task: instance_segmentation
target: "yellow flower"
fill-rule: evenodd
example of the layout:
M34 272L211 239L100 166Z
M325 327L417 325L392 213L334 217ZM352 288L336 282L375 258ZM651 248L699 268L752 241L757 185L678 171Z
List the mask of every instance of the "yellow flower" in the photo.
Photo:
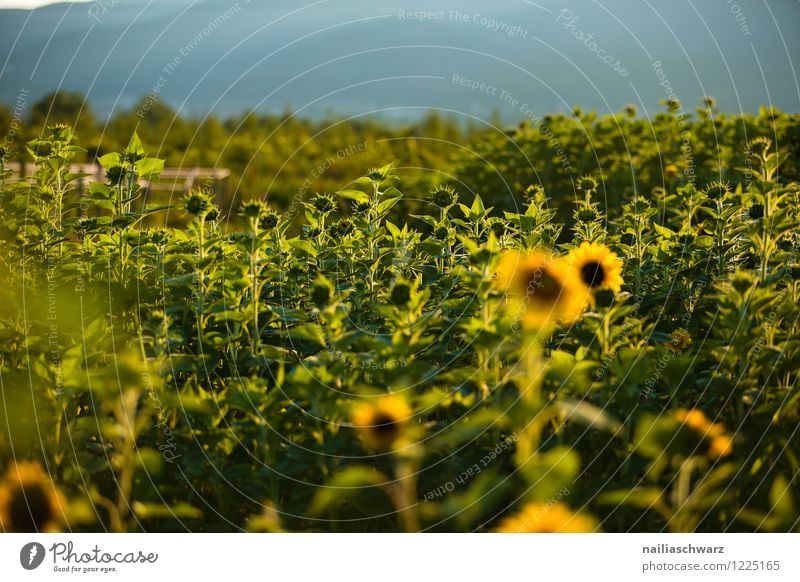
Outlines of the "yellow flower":
M589 533L597 531L597 525L594 519L585 515L573 513L568 506L560 502L552 503L530 502L518 513L507 517L499 524L495 531L501 533Z
M667 180L674 180L677 176L679 171L678 167L674 164L668 164L664 169L664 175Z
M0 483L0 529L7 532L29 533L58 531L64 503L60 493L38 463L30 462L19 462L10 467Z
M692 342L691 337L688 331L682 328L674 330L671 334L671 341L665 342L665 346L674 353L679 353L686 349Z
M617 255L603 244L583 242L579 248L573 250L568 257L569 271L577 277L586 290L592 291L603 289L609 289L615 292L619 292L623 283L622 274L622 262Z
M721 457L730 455L733 451L733 439L729 436L723 435L713 438L709 446L709 455L716 457Z
M516 251L509 251L504 254L498 265L496 283L497 287L506 292L520 315L524 329L540 329L552 323L559 322L570 323L580 316L585 303L580 292L580 286L576 278L571 276L564 264L548 253L534 250L523 253Z
M387 395L379 398L372 402L365 402L358 405L352 411L352 422L365 444L372 449L381 450L387 450L392 448L402 436L404 431L410 420L413 412L405 400L396 395Z
M697 409L685 410L682 409L675 412L675 417L686 426L703 437L710 439L709 448L709 454L714 457L718 457L730 455L733 450L733 440L730 436L726 435L724 426L720 424L711 422L701 410Z
M724 429L719 425L711 422L702 410L696 409L687 410L682 409L675 411L675 418L696 432L709 435L713 437L718 436L724 433Z

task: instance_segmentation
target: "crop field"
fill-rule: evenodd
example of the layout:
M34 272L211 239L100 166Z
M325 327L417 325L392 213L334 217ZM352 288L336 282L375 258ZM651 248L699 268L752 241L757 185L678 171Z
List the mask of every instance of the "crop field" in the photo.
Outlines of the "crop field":
M95 127L47 123L3 153L0 180L0 531L223 532L800 532L800 265L800 116L768 108L755 115L725 115L708 99L692 113L673 100L648 119L631 108L612 115L580 111L527 120L509 129L466 128L436 117L411 130L347 121L328 134L290 120L292 139L257 142L266 120L252 120L232 144L217 121L173 130L111 122L115 130L101 136ZM233 171L233 193L218 195L200 187L160 199L141 184L161 173L167 165L225 164ZM70 164L98 160L104 179L87 184ZM9 170L11 161L35 162L33 173L23 179ZM198 142L172 143L181 132Z

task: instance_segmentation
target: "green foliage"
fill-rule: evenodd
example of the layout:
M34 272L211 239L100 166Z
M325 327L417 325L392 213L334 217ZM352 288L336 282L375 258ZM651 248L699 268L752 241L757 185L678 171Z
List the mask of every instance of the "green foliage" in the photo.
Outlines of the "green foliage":
M690 123L695 180L664 179L658 170L662 156L675 164L681 142L674 117L664 112L653 119L654 136L642 130L647 121L618 116L553 117L546 122L574 164L572 171L543 153L552 147L539 128L524 123L513 136L475 135L475 160L456 159L451 171L477 194L410 179L392 163L369 170L360 178L339 172L340 182L298 201L301 230L279 196L249 198L232 209L201 190L165 207L149 203L138 179L159 175L164 161L148 154L138 135L99 158L108 179L83 190L68 164L83 153L66 126L54 126L26 147L38 166L30 182L3 181L0 225L3 284L0 290L0 473L18 458L45 464L68 502L71 529L235 531L382 531L491 529L514 502L559 500L592 513L605 531L785 531L798 529L798 304L798 184L789 180L797 160L764 140L745 153L736 123L745 123L748 135L772 132L763 115L741 121L718 116ZM503 250L545 248L562 255L584 241L602 243L624 260L623 289L596 293L580 319L533 338L509 314L493 275ZM354 421L354 406L389 393L407 403L413 415L365 427ZM253 131L230 148L261 160L287 159L292 143L253 142ZM185 227L156 229L145 225L144 217L179 213ZM372 429L388 447L377 453L363 436ZM286 120L299 142L312 130L301 122ZM317 163L308 157L291 167L295 178ZM497 179L521 196L510 206ZM523 151L536 154L536 168L518 163ZM776 125L785 128L798 121L780 113ZM214 161L192 152L190 164ZM178 140L186 128L164 135ZM629 183L635 165L637 190ZM422 203L408 200L425 191Z

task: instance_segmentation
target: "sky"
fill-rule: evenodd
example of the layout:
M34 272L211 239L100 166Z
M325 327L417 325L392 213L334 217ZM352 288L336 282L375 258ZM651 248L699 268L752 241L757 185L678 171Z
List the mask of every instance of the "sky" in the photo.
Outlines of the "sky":
M36 11L0 10L0 104L16 104L23 95L31 105L57 89L85 94L95 113L103 117L158 102L191 116L213 112L223 117L251 110L280 114L290 109L306 116L377 114L408 118L433 108L470 119L497 113L509 122L553 112L571 112L573 107L614 113L633 103L647 117L662 109L667 97L677 97L691 113L705 95L715 96L720 111L754 113L768 104L792 112L800 111L800 35L790 33L800 27L800 1L776 0L768 4L741 0L647 0L375 0L87 0L82 7L65 3ZM53 0L0 0L0 6L44 4Z
M55 0L0 0L0 8L22 8L26 9L37 8L45 5L57 3ZM71 0L75 2L86 2L90 0Z

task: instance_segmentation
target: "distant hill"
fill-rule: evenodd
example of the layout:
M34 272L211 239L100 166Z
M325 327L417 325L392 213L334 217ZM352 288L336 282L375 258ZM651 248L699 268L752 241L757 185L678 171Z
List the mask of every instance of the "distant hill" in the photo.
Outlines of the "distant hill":
M800 58L800 37L794 33L800 23L800 3L774 2L768 6L743 3L737 12L728 4L664 0L646 3L611 0L598 4L586 0L529 2L525 0L439 0L432 2L340 0L303 1L275 0L101 0L87 4L57 4L33 11L0 10L0 100L10 104L24 88L34 100L60 86L88 94L93 107L102 114L132 107L148 94L188 114L230 114L252 109L275 112L290 108L318 118L330 111L342 114L379 112L388 117L416 117L427 108L451 109L460 115L487 118L493 111L508 119L580 106L601 111L617 110L629 102L652 112L671 92L692 109L704 94L715 95L722 110L751 111L770 103L789 111L800 111L800 91L791 64ZM414 9L436 10L422 21Z

